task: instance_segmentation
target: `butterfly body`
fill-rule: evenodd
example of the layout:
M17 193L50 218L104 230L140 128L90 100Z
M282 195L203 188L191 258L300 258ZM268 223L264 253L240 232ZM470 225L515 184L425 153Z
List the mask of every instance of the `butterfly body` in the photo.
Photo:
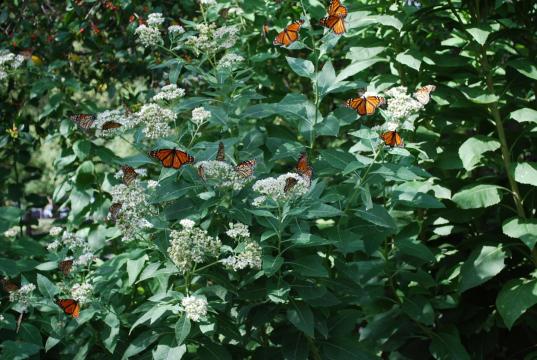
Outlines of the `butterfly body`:
M123 126L122 124L114 121L108 121L104 123L103 123L101 127L101 130L109 130L118 128Z
M426 85L417 90L414 94L414 96L421 104L425 105L429 103L430 99L430 93L436 90L436 86L434 85Z
M321 25L328 28L334 32L335 34L340 35L346 32L346 29L344 20L348 14L347 8L341 4L340 0L331 0L328 12L328 16L320 20Z
M310 186L313 175L313 168L309 165L308 158L306 152L303 152L300 156L296 166L296 172L304 178L308 184L308 186Z
M109 211L109 217L112 222L116 222L119 215L119 213L122 207L122 203L121 203L117 202L119 203L114 203L110 206Z
M302 19L295 21L289 25L281 32L277 35L273 42L273 45L277 45L288 46L300 38L299 33L300 29L302 25L305 21Z
M385 145L389 146L393 148L394 146L399 147L403 147L404 143L399 133L395 130L391 131L384 132L380 137L384 141Z
M85 131L88 131L94 124L96 119L96 115L92 114L75 114L70 116L70 120L74 122L78 127Z
M362 116L366 115L370 115L374 114L377 108L385 103L385 98L378 96L365 96L363 95L358 97L349 99L346 101L345 105L350 108L356 110L358 114Z
M291 177L286 178L284 189L285 194L286 193L290 191L298 182L299 181L295 178L290 176Z
M122 180L124 184L128 186L129 185L135 181L138 176L138 175L135 170L135 169L129 166L122 166L122 174L123 172Z
M69 274L72 268L73 264L73 260L71 259L69 260L65 260L60 262L58 267L63 273L66 277Z
M217 153L216 158L217 161L225 161L225 148L223 143L221 141L219 144Z
M61 299L57 298L56 297L55 302L63 311L66 315L70 315L74 318L78 318L80 313L80 305L78 301L74 299Z
M255 166L256 164L256 160L254 159L250 159L252 160L247 160L240 163L234 167L234 169L237 174L240 178L247 178L253 175Z
M184 164L191 164L195 161L194 157L187 153L183 151L175 149L162 149L151 151L149 155L154 158L158 159L161 163L163 167L168 168L172 168L177 169L181 168Z

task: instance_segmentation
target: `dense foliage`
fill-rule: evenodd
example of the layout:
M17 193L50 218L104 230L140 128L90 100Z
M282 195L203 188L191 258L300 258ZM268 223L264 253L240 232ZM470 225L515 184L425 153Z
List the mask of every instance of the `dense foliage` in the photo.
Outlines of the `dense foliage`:
M327 13L328 4L315 0L283 1L264 0L108 1L10 1L0 11L0 144L1 162L0 255L0 355L7 359L44 358L275 359L531 359L536 357L537 250L535 129L537 122L537 5L530 1L486 0L460 1L347 1L346 34L339 36L318 24ZM344 103L359 91L387 99L372 115L360 116ZM291 22L304 18L299 40L287 47L273 45L273 38ZM184 151L196 158L177 169L162 167L176 156L152 152L166 148ZM378 135L396 129L406 146L387 147ZM429 102L415 92L427 84L436 86ZM72 114L97 114L93 122L71 121ZM311 185L305 158L313 168ZM80 305L80 315L73 318L74 304Z

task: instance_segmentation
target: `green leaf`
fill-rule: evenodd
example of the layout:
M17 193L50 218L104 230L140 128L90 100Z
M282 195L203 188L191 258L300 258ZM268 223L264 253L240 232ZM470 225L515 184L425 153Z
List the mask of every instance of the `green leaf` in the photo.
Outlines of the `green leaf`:
M531 307L537 303L537 279L528 280L524 279L514 279L505 284L500 291L496 300L496 306L508 329L511 329L517 319Z
M143 256L138 259L134 260L130 259L127 262L128 284L130 285L134 284L139 274L140 274L147 259L147 256Z
M119 340L119 334L120 322L115 313L113 312L109 312L104 319L104 323L109 327L102 332L102 341L105 347L110 353L114 353L114 351Z
M416 53L409 50L406 51L398 54L395 59L396 61L413 69L419 71L421 64L420 56Z
M414 297L406 297L402 306L402 310L410 317L414 320L429 326L433 326L435 315L434 310L430 302L425 297L421 296L416 296Z
M337 208L333 207L333 206L322 203L319 203L315 205L308 209L308 211L305 215L306 219L310 219L325 218L338 216L343 212Z
M274 275L280 268L283 264L284 260L281 256L273 257L269 255L263 255L262 260L262 267L264 272L267 277L270 277Z
M360 209L356 211L356 215L364 220L379 226L386 228L392 229L396 229L397 226L394 220L384 207L379 205L373 204L373 207L368 209L366 208Z
M464 87L466 88L460 88L460 90L466 98L473 102L477 104L489 104L497 102L499 99L498 95L489 94L484 90L480 89L476 87L472 88Z
M182 359L183 355L187 353L187 349L185 345L177 346L171 346L167 344L160 344L160 342L152 352L153 360L177 360Z
M533 109L529 108L524 108L517 110L510 113L510 117L518 122L522 123L523 122L528 122L537 123L537 111Z
M505 252L501 246L482 246L479 248L475 249L461 267L460 278L460 292L463 292L469 289L477 286L487 281L498 274L505 266L505 260L506 256Z
M537 163L532 163L527 162L523 163L518 163L515 165L514 176L515 180L520 183L530 185L537 186Z
M500 186L483 184L470 187L460 191L453 195L452 199L460 208L465 209L482 208L492 206L498 204L501 200Z
M502 228L504 234L512 238L516 238L521 240L531 251L534 247L537 242L537 219L527 219L513 218L504 222Z
M408 256L416 257L423 260L427 262L436 262L436 258L429 248L420 242L419 240L415 239L406 238L406 239L397 240L395 243L400 252Z
M378 360L379 358L369 351L354 337L341 337L337 338L330 338L330 342L321 342L323 355L322 359L331 360Z
M313 63L311 61L298 58L286 57L286 59L289 65L294 72L298 75L304 77L311 78L313 75L315 70L314 67Z
M203 341L201 346L198 351L199 359L208 360L230 360L233 359L225 347L219 344L216 344L212 342L207 341Z
M166 312L175 309L173 305L162 303L164 304L156 304L140 317L136 320L130 329L129 334L139 325L149 320L151 325L162 316Z
M307 304L301 303L293 303L292 307L287 310L287 318L295 327L301 331L306 335L313 338L314 336L314 317L312 312L310 308Z
M136 355L145 350L160 337L160 333L153 330L149 330L142 333L133 340L132 340L122 356L122 360L127 359L132 356Z
M302 275L308 277L328 277L328 273L327 269L323 266L323 259L317 255L310 255L308 256L301 257L292 262L290 262L295 270Z
M459 334L456 328L452 327L445 330L432 334L432 339L429 351L436 360L451 360L455 359L460 360L470 360L469 354L461 343Z
M482 24L482 25L474 27L468 28L467 31L472 35L473 39L481 45L485 44L487 40L489 35L494 31L498 31L499 29L499 24L491 24L493 25L486 24Z
M537 66L533 63L526 59L522 58L520 59L513 60L508 62L507 65L512 67L522 74L532 79L537 80Z
M191 324L189 318L183 313L180 318L177 322L175 326L175 333L177 344L180 345L182 344L189 334L191 329Z
M85 159L90 154L91 148L91 142L87 140L77 140L73 145L73 151L75 154L81 161Z
M483 136L475 136L467 139L460 147L458 151L460 157L463 163L464 168L468 171L474 169L481 159L483 154L490 151L494 151L500 148L500 144L499 141Z
M35 344L18 341L5 340L1 343L2 347L2 359L17 360L21 360L26 359L35 354L39 353L41 347Z
M58 294L59 290L55 284L51 282L48 278L38 273L37 276L37 282L38 288L42 295L50 299L54 298L54 295Z
M356 61L352 63L342 70L337 76L335 82L337 83L342 81L366 69L379 62L386 62L388 59L378 57L368 59Z
M324 64L322 70L318 74L317 80L317 84L319 92L321 98L335 88L337 82L334 68L331 62L329 61Z

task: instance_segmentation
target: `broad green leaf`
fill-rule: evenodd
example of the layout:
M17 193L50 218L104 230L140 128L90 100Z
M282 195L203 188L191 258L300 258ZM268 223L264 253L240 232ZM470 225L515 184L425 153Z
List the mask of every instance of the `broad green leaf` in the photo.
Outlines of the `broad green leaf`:
M427 262L436 262L436 258L429 248L420 242L419 240L415 239L406 238L406 239L397 240L395 244L399 251L404 254L409 256L416 257L423 260Z
M73 151L78 158L82 161L83 160L90 154L91 148L91 142L87 140L77 140L73 145Z
M136 355L145 350L160 337L160 333L153 330L149 330L142 333L133 340L131 341L129 345L126 349L122 357L122 360L128 359L132 356Z
M302 257L290 262L294 269L300 274L306 277L328 277L328 272L323 263L323 259L317 255L311 255Z
M489 94L484 90L480 89L476 87L472 88L464 87L466 88L460 88L460 90L466 98L473 102L477 104L490 104L498 101L499 99L498 95Z
M321 341L323 358L321 359L332 360L377 360L380 358L360 343L355 337L340 337L334 338L330 337L329 341Z
M530 185L537 186L537 163L524 162L526 163L516 163L514 171L514 177L517 182Z
M293 303L287 311L287 318L294 326L305 334L310 337L314 337L314 317L312 312L310 308L307 304L301 303Z
M47 352L61 341L61 340L52 336L49 336L45 344L45 352Z
M182 344L189 334L191 329L191 324L189 318L183 313L180 318L177 322L175 326L175 333L177 344L180 345Z
M301 333L297 333L292 336L287 336L283 338L283 344L282 351L284 360L308 360L309 350L307 341L305 336Z
M416 53L408 50L406 51L398 54L395 59L396 61L413 69L419 71L421 65L421 61L420 56Z
M476 167L479 163L481 159L483 154L490 151L494 151L500 148L500 144L497 140L485 137L486 136L475 136L467 139L460 147L458 152L461 159L463 163L464 168L469 171Z
M113 353L116 347L119 340L120 322L115 313L113 312L109 312L104 319L104 323L109 327L101 332L102 337L101 338L104 345L107 350L111 353Z
M264 272L267 277L270 277L276 273L280 268L283 264L284 260L281 256L273 257L269 255L263 255L262 260L262 267Z
M374 57L380 54L387 49L381 45L376 47L351 47L346 54L345 58L356 62L369 59Z
M437 332L432 334L432 339L429 351L436 360L470 360L469 354L461 343L459 334L456 328L452 327L446 330Z
M373 207L368 209L364 208L356 211L356 215L364 220L379 226L386 228L392 229L396 229L397 226L394 220L384 207L379 205L373 204Z
M187 353L187 348L185 345L171 346L167 344L158 344L152 352L153 360L180 360L183 356L183 355Z
M522 58L514 60L508 62L507 65L508 65L512 67L522 74L532 79L537 80L537 66L533 63L526 59Z
M294 72L298 75L304 77L311 78L313 75L315 70L314 67L313 63L311 61L298 58L286 57L286 59L289 65Z
M524 108L517 110L510 113L510 117L518 122L528 122L537 123L537 111L533 109L529 108Z
M2 359L17 360L29 359L32 355L39 353L41 347L35 344L18 341L6 340L1 343L2 347Z
M224 346L207 341L203 341L197 355L199 356L199 359L208 360L232 360L232 357Z
M472 27L467 29L468 32L472 35L473 39L481 45L485 44L487 40L489 35L493 32L499 30L499 24L491 24L493 25L485 24L481 24L483 25Z
M496 307L509 330L513 326L517 319L531 307L537 303L537 279L528 280L524 279L515 279L506 283L500 291L496 300Z
M461 267L460 278L460 293L482 284L498 274L505 266L506 253L501 246L483 246L474 250Z
M147 255L146 257L145 255L135 260L129 259L127 262L128 284L131 285L135 282L139 274L140 274L147 259Z
M55 295L59 293L59 290L55 284L51 282L48 278L38 273L37 276L37 282L38 288L42 295L49 298L50 299L54 298Z
M328 93L330 89L334 89L338 80L337 81L334 68L331 62L329 61L324 64L324 65L321 71L318 73L317 82L318 91L321 98Z
M502 228L504 234L510 237L519 239L527 245L530 250L534 248L537 241L537 219L527 219L513 218L504 222Z
M337 76L335 82L337 83L342 81L366 69L379 62L384 62L388 61L384 58L378 57L356 61L352 63L342 70Z
M306 219L310 219L325 218L338 216L342 213L340 209L337 208L327 204L321 203L319 203L308 209L308 211L305 215Z
M430 326L434 324L434 320L435 316L434 310L430 302L425 297L421 296L417 296L413 297L406 297L402 306L402 310L411 318L416 321Z
M148 309L149 310L136 320L129 330L129 334L139 325L149 320L151 325L162 316L165 312L173 310L175 306L168 304L154 304L156 305Z
M452 199L460 208L465 209L482 208L492 206L498 204L501 200L500 186L483 184L466 188L453 195Z

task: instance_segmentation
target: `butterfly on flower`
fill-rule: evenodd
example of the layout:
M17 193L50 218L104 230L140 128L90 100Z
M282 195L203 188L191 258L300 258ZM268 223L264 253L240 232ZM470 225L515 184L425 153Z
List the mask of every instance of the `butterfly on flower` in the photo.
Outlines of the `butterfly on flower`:
M132 167L125 165L126 166L122 166L122 180L124 184L128 186L129 185L135 181L138 176L138 174L133 167Z
M73 261L72 259L68 259L60 262L58 267L63 273L66 276L70 273L73 265Z
M110 221L114 222L114 224L117 220L120 212L122 208L122 203L114 203L110 206L109 211L109 217Z
M9 279L5 278L1 278L0 280L0 284L2 284L2 286L3 290L9 293L16 291L20 288L16 283Z
M309 163L307 153L303 152L299 157L298 161L295 167L296 173L302 177L307 184L308 187L311 186L311 183L313 175L313 169ZM291 177L286 178L286 182L284 188L284 192L288 192L298 183L298 179Z
M286 193L290 191L298 182L299 181L295 178L290 176L291 177L286 178L284 189L285 194Z
M152 157L160 161L163 167L168 168L180 169L183 165L187 164L191 164L195 161L194 157L187 153L183 151L175 149L160 149L152 151L148 154Z
M74 114L70 116L70 120L74 122L78 127L85 131L87 131L92 128L94 124L96 119L96 115L92 114Z
M367 95L365 94L359 93L359 97L348 99L345 104L348 107L356 110L358 114L362 116L367 115L373 115L378 107L386 103L385 99L384 97Z
M331 0L328 12L328 16L320 20L321 25L328 28L333 31L336 35L340 35L346 32L345 24L344 20L348 14L347 7L343 6L339 0Z
M74 299L61 299L57 298L56 297L55 302L63 311L66 315L70 315L74 318L78 318L80 313L80 305L78 301Z
M223 142L219 142L218 149L216 157L217 162L218 161L225 161L225 148Z
M397 147L403 147L404 145L402 138L399 133L395 130L391 131L388 131L381 134L380 138L383 140L385 145L392 147L396 146Z
M118 128L123 126L122 124L114 121L105 121L107 122L103 123L100 129L101 130L109 130Z
M430 96L431 92L435 91L437 86L433 85L426 85L417 90L414 94L414 96L421 104L426 105L429 103L431 97Z
M252 176L253 175L256 164L256 160L254 159L250 159L252 160L247 160L240 163L234 167L234 169L237 174L240 178L247 178Z
M300 29L302 25L305 21L302 19L295 21L287 26L284 30L277 35L273 42L273 45L282 45L286 47L290 45L296 41L300 38L299 33Z

